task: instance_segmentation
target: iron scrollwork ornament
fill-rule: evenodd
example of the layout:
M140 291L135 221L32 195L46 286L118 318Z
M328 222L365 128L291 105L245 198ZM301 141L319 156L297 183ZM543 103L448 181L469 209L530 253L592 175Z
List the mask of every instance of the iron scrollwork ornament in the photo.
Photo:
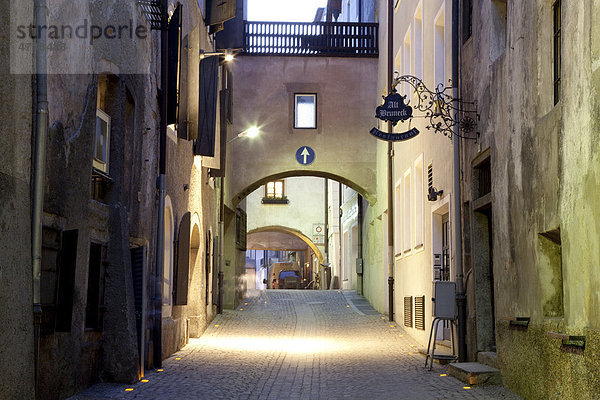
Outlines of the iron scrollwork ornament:
M411 75L404 75L400 76L397 72L392 84L393 92L396 92L396 88L399 84L404 83L410 87L409 92L415 91L412 97L414 104L406 103L411 105L413 109L423 113L423 117L427 119L429 123L425 128L432 129L443 134L451 139L455 135L461 138L476 140L480 134L476 131L478 118L476 102L467 102L458 98L454 98L451 94L453 89L450 81L450 86L445 86L442 84L437 85L434 92L427 88L421 79ZM411 93L407 93L403 98L411 98ZM457 132L453 131L457 127Z

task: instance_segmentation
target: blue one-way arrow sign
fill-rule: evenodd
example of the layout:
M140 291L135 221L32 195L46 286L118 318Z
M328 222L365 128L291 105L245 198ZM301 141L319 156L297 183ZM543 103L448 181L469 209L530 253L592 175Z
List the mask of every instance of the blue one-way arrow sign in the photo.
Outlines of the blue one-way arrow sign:
M315 158L315 151L311 148L307 146L302 146L297 150L296 155L296 159L300 165L308 165L312 164Z

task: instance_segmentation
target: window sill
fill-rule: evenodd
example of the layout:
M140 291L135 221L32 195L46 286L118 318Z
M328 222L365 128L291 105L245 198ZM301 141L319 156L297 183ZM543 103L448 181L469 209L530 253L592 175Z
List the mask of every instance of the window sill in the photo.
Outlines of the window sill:
M289 200L286 197L282 198L266 198L266 197L262 199L261 203L264 204L285 204L285 205L289 204Z

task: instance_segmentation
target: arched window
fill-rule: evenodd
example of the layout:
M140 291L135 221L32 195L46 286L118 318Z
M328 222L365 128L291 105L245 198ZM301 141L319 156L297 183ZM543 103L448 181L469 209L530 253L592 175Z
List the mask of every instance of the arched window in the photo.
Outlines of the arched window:
M163 267L163 316L171 316L172 298L173 272L173 266L174 250L173 246L174 236L174 220L171 200L168 194L165 198L164 242Z

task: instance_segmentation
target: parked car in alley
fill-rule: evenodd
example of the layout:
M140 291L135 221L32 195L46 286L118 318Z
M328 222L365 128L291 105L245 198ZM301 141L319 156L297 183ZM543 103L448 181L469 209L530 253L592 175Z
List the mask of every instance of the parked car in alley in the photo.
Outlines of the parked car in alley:
M267 285L268 289L300 289L301 287L302 279L299 265L295 262L277 262L269 265L269 279Z

